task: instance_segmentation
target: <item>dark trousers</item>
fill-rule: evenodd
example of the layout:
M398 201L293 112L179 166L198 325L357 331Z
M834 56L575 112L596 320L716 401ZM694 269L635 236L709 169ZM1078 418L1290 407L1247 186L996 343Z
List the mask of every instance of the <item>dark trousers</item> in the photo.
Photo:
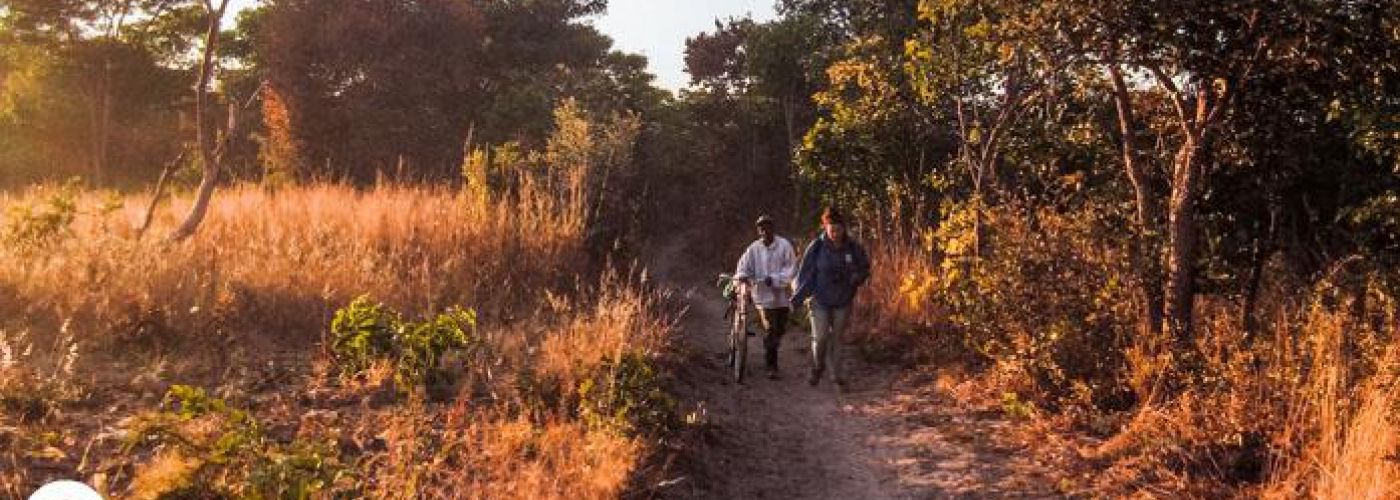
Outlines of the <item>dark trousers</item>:
M790 308L783 307L771 309L759 308L759 316L765 330L765 336L763 340L765 351L766 368L776 370L780 345L782 337L786 332L789 320Z

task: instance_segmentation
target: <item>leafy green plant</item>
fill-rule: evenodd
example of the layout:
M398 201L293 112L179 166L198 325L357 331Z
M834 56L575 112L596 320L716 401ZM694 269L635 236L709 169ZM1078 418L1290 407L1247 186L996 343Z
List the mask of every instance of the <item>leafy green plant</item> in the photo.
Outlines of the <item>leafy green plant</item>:
M21 248L34 248L43 246L68 233L72 224L78 215L78 204L79 180L75 178L55 190L42 200L33 205L18 204L8 208L4 233L4 241Z
M377 359L392 351L395 330L402 321L399 315L382 304L371 302L366 296L361 296L336 312L331 323L331 353L343 374L354 374L364 371Z
M658 371L654 365L640 353L628 353L616 359L609 359L603 362L578 384L579 413L582 420L592 427L648 434L664 432L677 424L677 403L662 387Z
M416 387L443 375L438 363L446 353L453 350L468 350L479 343L476 333L477 317L474 310L454 307L443 313L420 322L407 321L397 312L380 303L376 303L362 295L335 313L331 325L331 353L342 373L347 376L361 373L377 361L391 362L395 372L395 379L401 388Z
M263 433L261 424L246 411L230 407L224 400L210 397L202 388L176 385L166 395L162 411L136 418L125 449L128 453L139 444L156 444L191 465L175 480L156 484L151 492L161 498L201 498L216 497L304 499L331 488L349 472L339 461L333 446L297 440L284 444L270 439Z
M976 206L958 207L949 213L940 227L928 237L931 250L943 256L938 268L921 275L907 276L902 288L909 301L934 304L965 348L1001 371L1013 387L1035 387L1029 394L1048 397L1040 401L1053 409L1060 398L1071 396L1076 382L1100 391L1091 400L1110 406L1121 406L1121 398L1113 389L1126 366L1121 349L1135 327L1131 285L1120 277L1131 276L1130 260L1122 251L1126 244L1103 245L1093 242L1115 238L1116 213L1087 209L1068 215L1007 205L983 212L979 254L975 228Z
M1018 394L1014 392L1003 392L1001 400L1001 406L1004 413L1009 417L1021 419L1028 419L1033 418L1039 413L1037 408L1033 403L1022 400Z

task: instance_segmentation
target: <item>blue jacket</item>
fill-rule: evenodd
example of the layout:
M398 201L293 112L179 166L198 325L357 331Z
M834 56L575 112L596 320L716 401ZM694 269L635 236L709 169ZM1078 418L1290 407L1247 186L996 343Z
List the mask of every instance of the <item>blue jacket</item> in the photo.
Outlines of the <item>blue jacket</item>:
M838 309L847 307L852 303L857 290L869 279L870 265L865 249L848 237L844 246L838 251L823 234L807 246L801 261L796 279L796 290L791 301L794 308L809 298L813 298L814 305L827 309Z

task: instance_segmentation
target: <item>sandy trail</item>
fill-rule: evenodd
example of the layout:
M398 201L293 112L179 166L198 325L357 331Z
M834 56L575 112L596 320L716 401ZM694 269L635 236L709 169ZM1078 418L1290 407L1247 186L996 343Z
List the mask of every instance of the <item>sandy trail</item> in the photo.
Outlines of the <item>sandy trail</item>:
M763 350L761 337L750 337L748 362L751 374L743 384L732 383L726 370L727 334L723 303L708 279L695 277L681 281L662 276L687 302L690 309L681 323L683 342L689 357L678 372L677 389L687 410L696 410L707 423L701 440L681 458L679 476L660 496L671 498L790 499L1028 498L1057 498L1047 472L1019 452L1013 440L1004 439L1008 425L999 415L957 408L928 384L907 384L896 369L864 363L851 345L844 347L848 389L841 393L826 379L814 388L805 382L810 368L810 334L795 327L788 331L780 350L781 379L769 380L762 368Z
M703 408L712 428L705 447L699 451L697 477L685 498L906 498L898 492L896 472L886 466L880 450L869 445L874 437L872 426L855 413L862 401L882 392L875 385L885 377L863 374L853 377L852 390L840 395L826 379L815 388L805 383L809 368L809 334L795 329L788 332L780 352L781 379L768 380L762 366L763 349L760 337L751 337L748 360L750 375L743 385L731 382L724 367L727 348L723 306L713 289L700 289L687 292L691 309L683 324L692 362L687 374L689 404Z

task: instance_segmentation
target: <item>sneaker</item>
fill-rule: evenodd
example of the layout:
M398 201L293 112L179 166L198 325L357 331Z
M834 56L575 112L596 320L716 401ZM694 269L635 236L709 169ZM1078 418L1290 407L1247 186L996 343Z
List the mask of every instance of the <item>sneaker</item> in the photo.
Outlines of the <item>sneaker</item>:
M811 375L809 376L808 381L809 386L815 386L819 383L820 379L820 372L813 371Z
M776 368L770 368L767 373L768 379L773 380L778 380L781 378L779 372Z

